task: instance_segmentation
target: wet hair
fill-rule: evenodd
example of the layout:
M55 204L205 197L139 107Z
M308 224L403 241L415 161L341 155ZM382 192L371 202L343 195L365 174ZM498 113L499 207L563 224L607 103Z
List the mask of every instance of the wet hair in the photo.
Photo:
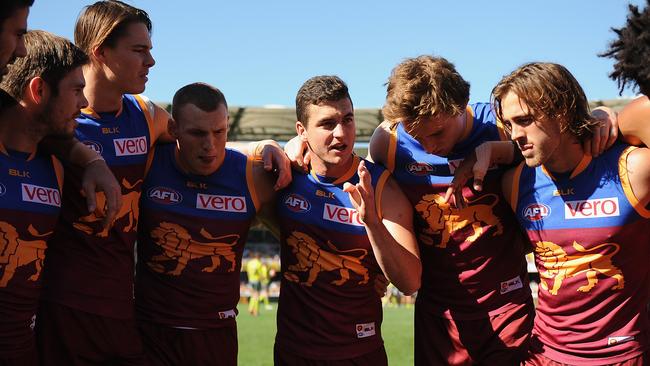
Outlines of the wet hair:
M221 105L228 107L224 94L217 88L205 83L196 82L186 85L179 89L174 95L172 105L172 115L174 120L178 121L178 115L181 107L187 104L192 104L194 105L203 111L208 112L215 111Z
M3 78L0 87L17 100L22 99L26 87L33 78L40 77L51 87L53 95L57 96L59 82L69 73L79 67L88 63L89 59L87 55L70 41L64 38L42 30L31 30L25 34L24 39L27 53L25 57L18 58L9 69L8 73Z
M568 130L582 142L593 135L593 127L598 124L591 116L586 95L576 79L564 66L552 63L534 62L521 66L508 75L504 76L492 91L492 103L498 119L504 120L501 107L502 100L511 92L517 95L528 106L529 111L536 120L544 120L559 121L562 131ZM506 124L507 133L511 133L511 126Z
M304 82L297 94L296 99L296 112L297 120L302 122L306 126L309 115L307 111L309 105L317 105L324 102L329 102L338 101L347 98L352 103L346 83L337 76L329 75L322 75L313 77Z
M450 117L459 115L464 112L469 100L470 85L456 70L453 64L444 58L427 55L423 55L418 57L405 59L393 69L387 83L387 94L385 103L382 109L383 116L387 120L394 123L401 122L412 128L417 126L423 118L445 116Z
M620 95L628 83L639 88L642 93L646 95L650 95L650 0L649 0L645 9L640 12L639 7L629 4L629 14L625 25L619 29L611 28L617 34L618 38L610 43L607 51L598 56L609 57L615 59L614 69L609 75L613 80L617 81Z
M108 0L106 1L99 1L84 8L78 18L76 23L74 36L76 44L87 53L91 54L94 49L101 46L114 47L119 39L124 36L129 25L135 23L143 23L151 34L152 24L147 13L143 10L139 9L117 0Z

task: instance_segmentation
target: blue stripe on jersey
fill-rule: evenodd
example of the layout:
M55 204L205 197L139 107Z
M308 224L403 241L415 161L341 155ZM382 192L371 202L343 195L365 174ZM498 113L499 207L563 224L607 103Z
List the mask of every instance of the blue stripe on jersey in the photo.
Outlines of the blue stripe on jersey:
M135 97L131 95L124 95L122 102L122 111L117 115L113 112L96 115L82 113L76 120L79 124L75 132L77 139L101 154L109 166L143 164L147 161L147 154L151 145L149 127L144 113Z
M246 169L247 157L237 151L226 149L226 155L222 166L215 172L208 176L199 176L181 173L182 169L177 164L175 157L176 143L157 145L154 159L143 188L141 204L152 210L159 210L196 217L203 217L213 219L243 220L253 218L256 213L256 209L247 186Z
M466 155L473 152L476 147L486 141L496 141L500 139L496 124L496 120L489 103L478 103L470 105L473 115L472 129L468 137L457 144L449 156L445 157L427 153L418 141L406 132L402 123L397 125L397 144L395 160L395 168L393 174L400 184L449 184L453 177L454 170Z
M54 215L58 215L61 204L61 194L51 156L43 154L38 154L31 160L7 155L0 153L0 209L27 211Z
M519 184L519 196L516 214L522 226L527 230L578 229L611 227L620 226L632 220L640 217L634 208L626 198L619 175L618 166L618 159L622 152L628 146L621 144L617 144L598 158L591 161L584 171L571 179L556 175L555 180L545 172L541 166L536 168L523 167Z

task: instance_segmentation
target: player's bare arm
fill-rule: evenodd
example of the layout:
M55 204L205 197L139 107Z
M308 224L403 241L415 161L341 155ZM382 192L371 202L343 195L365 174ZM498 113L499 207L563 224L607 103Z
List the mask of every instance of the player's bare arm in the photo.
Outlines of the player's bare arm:
M417 243L413 230L412 207L393 179L389 177L386 183L379 202L375 201L375 193L371 183L370 174L363 161L358 166L359 183L355 184L345 183L344 190L349 193L352 203L365 227L377 261L387 278L401 291L406 294L411 294L419 289L421 277L421 265ZM381 202L390 203L390 209L384 207ZM377 212L381 212L381 216Z
M367 159L390 169L387 165L388 161L388 151L390 143L391 129L391 125L388 121L384 121L374 131L369 143L369 150Z
M618 115L620 132L621 132L622 138L626 143L637 146L642 144L646 146L650 146L650 128L648 128L648 122L650 119L650 99L646 96L642 96L629 103Z

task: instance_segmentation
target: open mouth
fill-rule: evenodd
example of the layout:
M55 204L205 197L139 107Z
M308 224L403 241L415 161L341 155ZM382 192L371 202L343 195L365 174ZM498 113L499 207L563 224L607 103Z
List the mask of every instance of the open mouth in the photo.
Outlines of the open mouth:
M346 150L347 148L347 144L339 143L335 144L330 146L330 150L339 151L337 152L342 152Z

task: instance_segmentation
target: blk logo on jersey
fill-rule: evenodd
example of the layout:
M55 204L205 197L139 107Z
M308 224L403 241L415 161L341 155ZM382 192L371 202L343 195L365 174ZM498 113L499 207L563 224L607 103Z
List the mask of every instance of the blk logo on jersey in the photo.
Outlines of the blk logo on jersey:
M522 212L522 216L528 220L533 222L541 220L545 217L550 216L551 211L550 207L544 204L538 203L532 203L525 207Z
M200 209L217 211L232 212L242 213L247 211L246 199L242 196L211 195L199 193L197 195L196 208Z
M407 165L407 171L411 174L415 176L424 176L432 174L435 170L434 167L427 163L421 162L411 162L411 163Z
M572 201L565 201L565 219L585 219L620 216L618 197L611 197L609 198L603 198L586 200Z
M294 212L300 213L307 212L311 209L311 204L305 198L298 194L293 193L286 196L284 200L284 204L286 205L288 209Z
M115 139L113 140L115 151L116 156L126 156L143 155L147 153L148 151L147 141L145 136L138 137L130 138Z
M148 192L148 197L153 201L160 204L169 205L179 204L182 200L182 195L178 192L170 188L164 187L153 187Z
M376 334L376 330L374 321L370 323L356 324L357 339L358 338L364 338L372 336Z
M3 196L6 192L7 191L5 186L3 185L5 184L0 183L0 196Z
M97 153L100 154L103 152L103 146L99 143L94 141L88 140L87 141L83 141L84 146L85 145Z
M357 211L353 209L347 207L329 204L326 203L324 207L323 214L323 219L347 225L358 226L365 226L361 220Z
M21 185L22 199L23 201L59 207L61 206L61 201L60 192L56 189L28 184L22 183Z
M500 294L505 294L515 290L523 288L523 284L521 278L518 276L516 277L506 281L502 282L500 288Z

